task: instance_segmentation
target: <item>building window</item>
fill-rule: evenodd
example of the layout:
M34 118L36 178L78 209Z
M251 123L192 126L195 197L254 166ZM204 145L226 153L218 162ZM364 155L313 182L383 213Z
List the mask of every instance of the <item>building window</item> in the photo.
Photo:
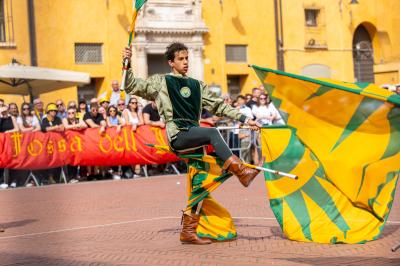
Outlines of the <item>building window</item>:
M305 13L306 25L308 27L317 27L318 25L318 20L319 10L317 9L305 9Z
M76 43L75 46L75 63L80 64L94 64L103 63L102 48L103 44L95 43Z
M13 26L12 5L12 1L10 0L0 0L0 43L5 43L12 44L14 41L14 30Z
M245 45L226 45L226 61L229 62L247 62L247 46Z

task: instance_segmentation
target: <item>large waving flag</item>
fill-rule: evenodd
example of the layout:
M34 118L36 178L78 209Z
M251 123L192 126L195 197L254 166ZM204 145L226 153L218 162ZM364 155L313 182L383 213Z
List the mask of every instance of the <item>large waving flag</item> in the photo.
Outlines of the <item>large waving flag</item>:
M299 175L298 181L266 173L265 178L270 197L270 204L284 233L289 238L294 240L327 243L361 243L378 238L383 228L391 208L400 169L400 96L372 84L355 84L323 79L313 79L270 69L252 66L288 125L283 127L267 128L262 130L262 150L266 160L266 167Z

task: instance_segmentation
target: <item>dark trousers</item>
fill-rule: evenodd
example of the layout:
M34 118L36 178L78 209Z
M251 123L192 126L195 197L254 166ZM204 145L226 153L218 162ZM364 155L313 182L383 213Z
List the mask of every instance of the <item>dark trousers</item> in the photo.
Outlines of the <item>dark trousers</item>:
M171 147L175 150L179 152L192 149L198 148L205 145L211 144L214 148L216 154L221 160L225 161L233 155L231 151L222 137L219 131L215 128L193 127L186 131L181 131L177 134L176 139L171 142Z

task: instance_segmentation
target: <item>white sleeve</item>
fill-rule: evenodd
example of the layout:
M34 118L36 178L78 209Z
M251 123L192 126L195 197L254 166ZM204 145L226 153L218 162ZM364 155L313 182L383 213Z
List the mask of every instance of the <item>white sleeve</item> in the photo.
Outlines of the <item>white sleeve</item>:
M22 125L23 123L21 116L18 116L16 120L17 124Z
M40 127L40 124L38 118L35 116L33 116L32 123L33 128L34 127L39 125Z

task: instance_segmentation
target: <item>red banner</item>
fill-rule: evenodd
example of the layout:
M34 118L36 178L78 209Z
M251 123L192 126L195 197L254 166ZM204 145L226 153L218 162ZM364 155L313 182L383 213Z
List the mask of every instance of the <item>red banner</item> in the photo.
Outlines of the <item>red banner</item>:
M81 131L77 131L69 130L61 133L55 132L44 133L40 132L26 133L6 133L0 134L0 168L31 169L40 169L58 167L64 165L92 165L103 166L120 165L143 164L162 164L179 160L177 156L157 150L145 144L167 145L166 130L155 127L145 126L138 127L134 133L129 126L125 126L118 134L115 128L108 128L105 133L101 135L97 129L88 129Z

